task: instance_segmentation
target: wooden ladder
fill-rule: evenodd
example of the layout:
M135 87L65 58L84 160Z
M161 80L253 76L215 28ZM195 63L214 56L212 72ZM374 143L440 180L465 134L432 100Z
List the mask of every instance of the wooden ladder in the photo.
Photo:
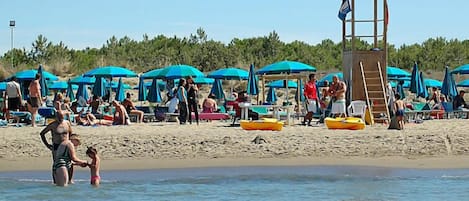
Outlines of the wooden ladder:
M360 65L361 71L364 87L366 99L367 106L369 109L370 113L373 118L374 122L383 123L390 122L390 115L388 105L388 101L386 97L386 90L382 72L380 62L377 63L377 69L373 70L365 71L362 63L360 60Z

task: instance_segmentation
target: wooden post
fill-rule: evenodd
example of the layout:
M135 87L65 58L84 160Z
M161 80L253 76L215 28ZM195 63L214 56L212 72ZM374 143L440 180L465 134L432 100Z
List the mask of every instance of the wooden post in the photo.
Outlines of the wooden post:
M352 10L351 27L351 33L352 37L351 42L351 50L354 51L355 49L355 0L352 0Z
M374 0L374 48L377 48L378 46L378 11L377 13L378 4L377 6L378 0Z

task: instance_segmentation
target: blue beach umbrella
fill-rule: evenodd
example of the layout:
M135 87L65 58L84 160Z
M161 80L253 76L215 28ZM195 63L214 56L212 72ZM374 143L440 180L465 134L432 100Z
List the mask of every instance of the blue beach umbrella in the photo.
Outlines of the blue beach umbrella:
M441 93L451 98L455 97L458 94L454 79L453 79L452 75L449 71L449 69L447 66L445 69L445 74L443 82L441 89Z
M34 80L35 78L35 76L38 72L38 70L25 70L23 71L17 72L15 75L17 79L21 81L26 80ZM51 73L44 71L42 73L45 78L50 81L55 81L59 80L59 78Z
M5 91L6 89L6 84L8 83L4 82L0 82L0 91Z
M147 99L147 88L145 86L144 79L141 75L139 79L138 90L138 101L146 101Z
M154 78L152 82L152 85L149 90L147 100L150 102L154 102L158 103L162 102L162 101L161 95L158 83L156 78Z
M51 90L66 90L68 87L68 83L64 81L54 81L56 82L52 82L49 86L48 89ZM78 86L73 84L72 85L72 89L75 90L79 87Z
M72 103L75 99L75 95L73 91L73 86L70 79L69 78L67 86L66 97L68 97Z
M193 79L194 83L197 84L206 85L213 84L215 80L212 78L200 77L196 77L194 78Z
M420 79L419 81L421 82L420 85L422 88L419 90L421 90L419 94L418 95L419 97L426 98L428 97L428 91L425 81L424 82L423 72L420 72Z
M292 73L298 73L307 71L314 72L316 71L316 68L312 66L300 62L292 61L283 61L275 63L266 66L262 68L255 73L260 74L273 74Z
M249 75L249 72L243 69L236 68L232 67L228 68L225 68L214 71L208 74L207 77L216 79L233 80L247 80Z
M442 85L442 82L438 80L432 79L427 79L429 78L425 79L424 78L424 83L427 88L434 87L441 89Z
M78 87L76 94L76 98L79 99L81 97L83 97L84 100L89 100L89 95L86 84L82 83L83 84L79 84Z
M295 95L295 100L298 101L303 102L305 101L304 92L304 85L302 80L300 80L300 86L298 87L297 88ZM298 96L299 94L299 98Z
M404 88L403 84L397 84L396 89L396 90L399 94L402 100L403 99L405 98L405 96Z
M224 99L225 97L224 91L223 91L222 87L222 83L220 79L216 79L213 84L211 89L210 93L215 95L216 99Z
M411 77L410 90L411 92L417 94L418 96L421 92L422 87L421 86L420 77L417 63L415 63L412 72Z
M458 83L457 86L460 87L469 87L469 79L465 79L467 80L464 80ZM0 89L1 91L1 86Z
M247 94L252 95L257 95L259 90L258 89L258 85L257 80L255 74L254 68L254 64L251 64L250 67L248 79L247 90Z
M452 71L450 72L453 74L469 74L469 64L465 64L465 65L460 66L455 69Z
M85 73L83 76L88 77L94 77L92 76L99 77L137 77L137 74L134 72L130 70L123 67L115 66L104 66L106 67L102 67L96 68Z
M190 76L194 78L199 77L205 77L205 76L201 71L196 68L192 66L186 65L171 65L173 66L168 66L154 73L146 75L148 78L169 79L174 79L185 78Z
M166 87L166 82L165 82L161 80L157 80L160 90L163 91ZM144 87L146 90L150 88L152 84L152 81L147 81L149 82L144 82ZM139 89L139 85L137 85L132 88L136 90L138 90Z
M266 85L267 87L274 88L286 88L285 84L285 80L278 80L271 82ZM296 82L292 80L288 80L288 82L287 87L290 88L297 88L297 84Z
M39 81L41 89L41 95L43 96L47 96L48 94L48 88L45 76L45 73L44 73L42 65L39 65L38 71L39 72L37 73L41 75L41 79L40 77Z
M96 78L94 77L86 77L82 75L80 76L78 76L72 79L71 82L73 84L78 84L76 85L85 84L91 85L94 84L96 82Z
M276 91L275 93L275 88L271 87L270 87L267 94L266 101L271 104L274 104L277 100Z
M92 90L93 95L100 96L98 97L103 97L105 94L105 81L103 77L97 77L95 83L93 87L93 92Z
M334 75L335 76L339 76L337 77L341 80L343 80L343 73L341 72L333 72L335 73L330 73L326 75L319 80L317 82L317 86L321 87L325 87L324 82L327 81L330 83L332 83Z
M125 98L125 92L122 80L122 78L119 78L118 86L117 89L115 99L116 100L120 102L122 102Z
M410 80L408 81L404 81L403 86L403 88L410 88ZM391 83L391 87L395 88L396 87L399 85L398 82L394 81L389 82Z
M390 78L407 77L411 77L412 74L400 68L391 66L387 66L386 71L387 69L387 77Z
M157 78L159 74L163 69L164 68L158 68L160 69L155 69L142 74L141 77L143 77L145 79L150 79Z

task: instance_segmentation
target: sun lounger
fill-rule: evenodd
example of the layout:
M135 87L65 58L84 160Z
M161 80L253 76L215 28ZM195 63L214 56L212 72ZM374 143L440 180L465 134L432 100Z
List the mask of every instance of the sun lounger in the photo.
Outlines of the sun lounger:
M229 114L227 113L199 113L199 120L226 120L230 118ZM196 114L192 113L192 119L195 119L195 115Z

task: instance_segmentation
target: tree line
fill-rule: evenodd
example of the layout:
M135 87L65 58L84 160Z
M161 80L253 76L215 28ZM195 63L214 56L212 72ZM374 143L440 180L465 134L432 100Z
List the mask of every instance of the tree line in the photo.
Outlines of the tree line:
M138 72L145 72L153 69L175 64L186 64L194 66L205 72L232 66L246 68L252 63L258 68L282 60L290 60L303 62L314 66L319 70L342 69L342 42L336 43L329 39L324 39L320 43L313 45L300 41L295 41L288 43L282 42L275 31L270 32L267 36L248 38L243 39L235 38L227 44L210 39L201 27L188 37L182 37L158 35L152 38L145 34L140 41L127 37L117 38L112 35L101 48L87 48L80 50L68 48L63 42L55 43L51 42L44 35L39 35L36 40L32 42L31 49L14 49L5 53L0 59L0 79L10 75L15 72L25 69L37 68L38 64L43 64L47 70L58 75L72 74L77 75L96 67L110 65L123 66ZM469 40L448 39L441 37L428 39L420 44L402 45L398 47L388 43L388 65L409 69L413 66L414 62L418 62L420 69L441 70L447 65L453 68L464 64L469 63ZM359 40L356 45L359 49L368 50L373 46L365 41ZM13 69L11 60L13 54Z

